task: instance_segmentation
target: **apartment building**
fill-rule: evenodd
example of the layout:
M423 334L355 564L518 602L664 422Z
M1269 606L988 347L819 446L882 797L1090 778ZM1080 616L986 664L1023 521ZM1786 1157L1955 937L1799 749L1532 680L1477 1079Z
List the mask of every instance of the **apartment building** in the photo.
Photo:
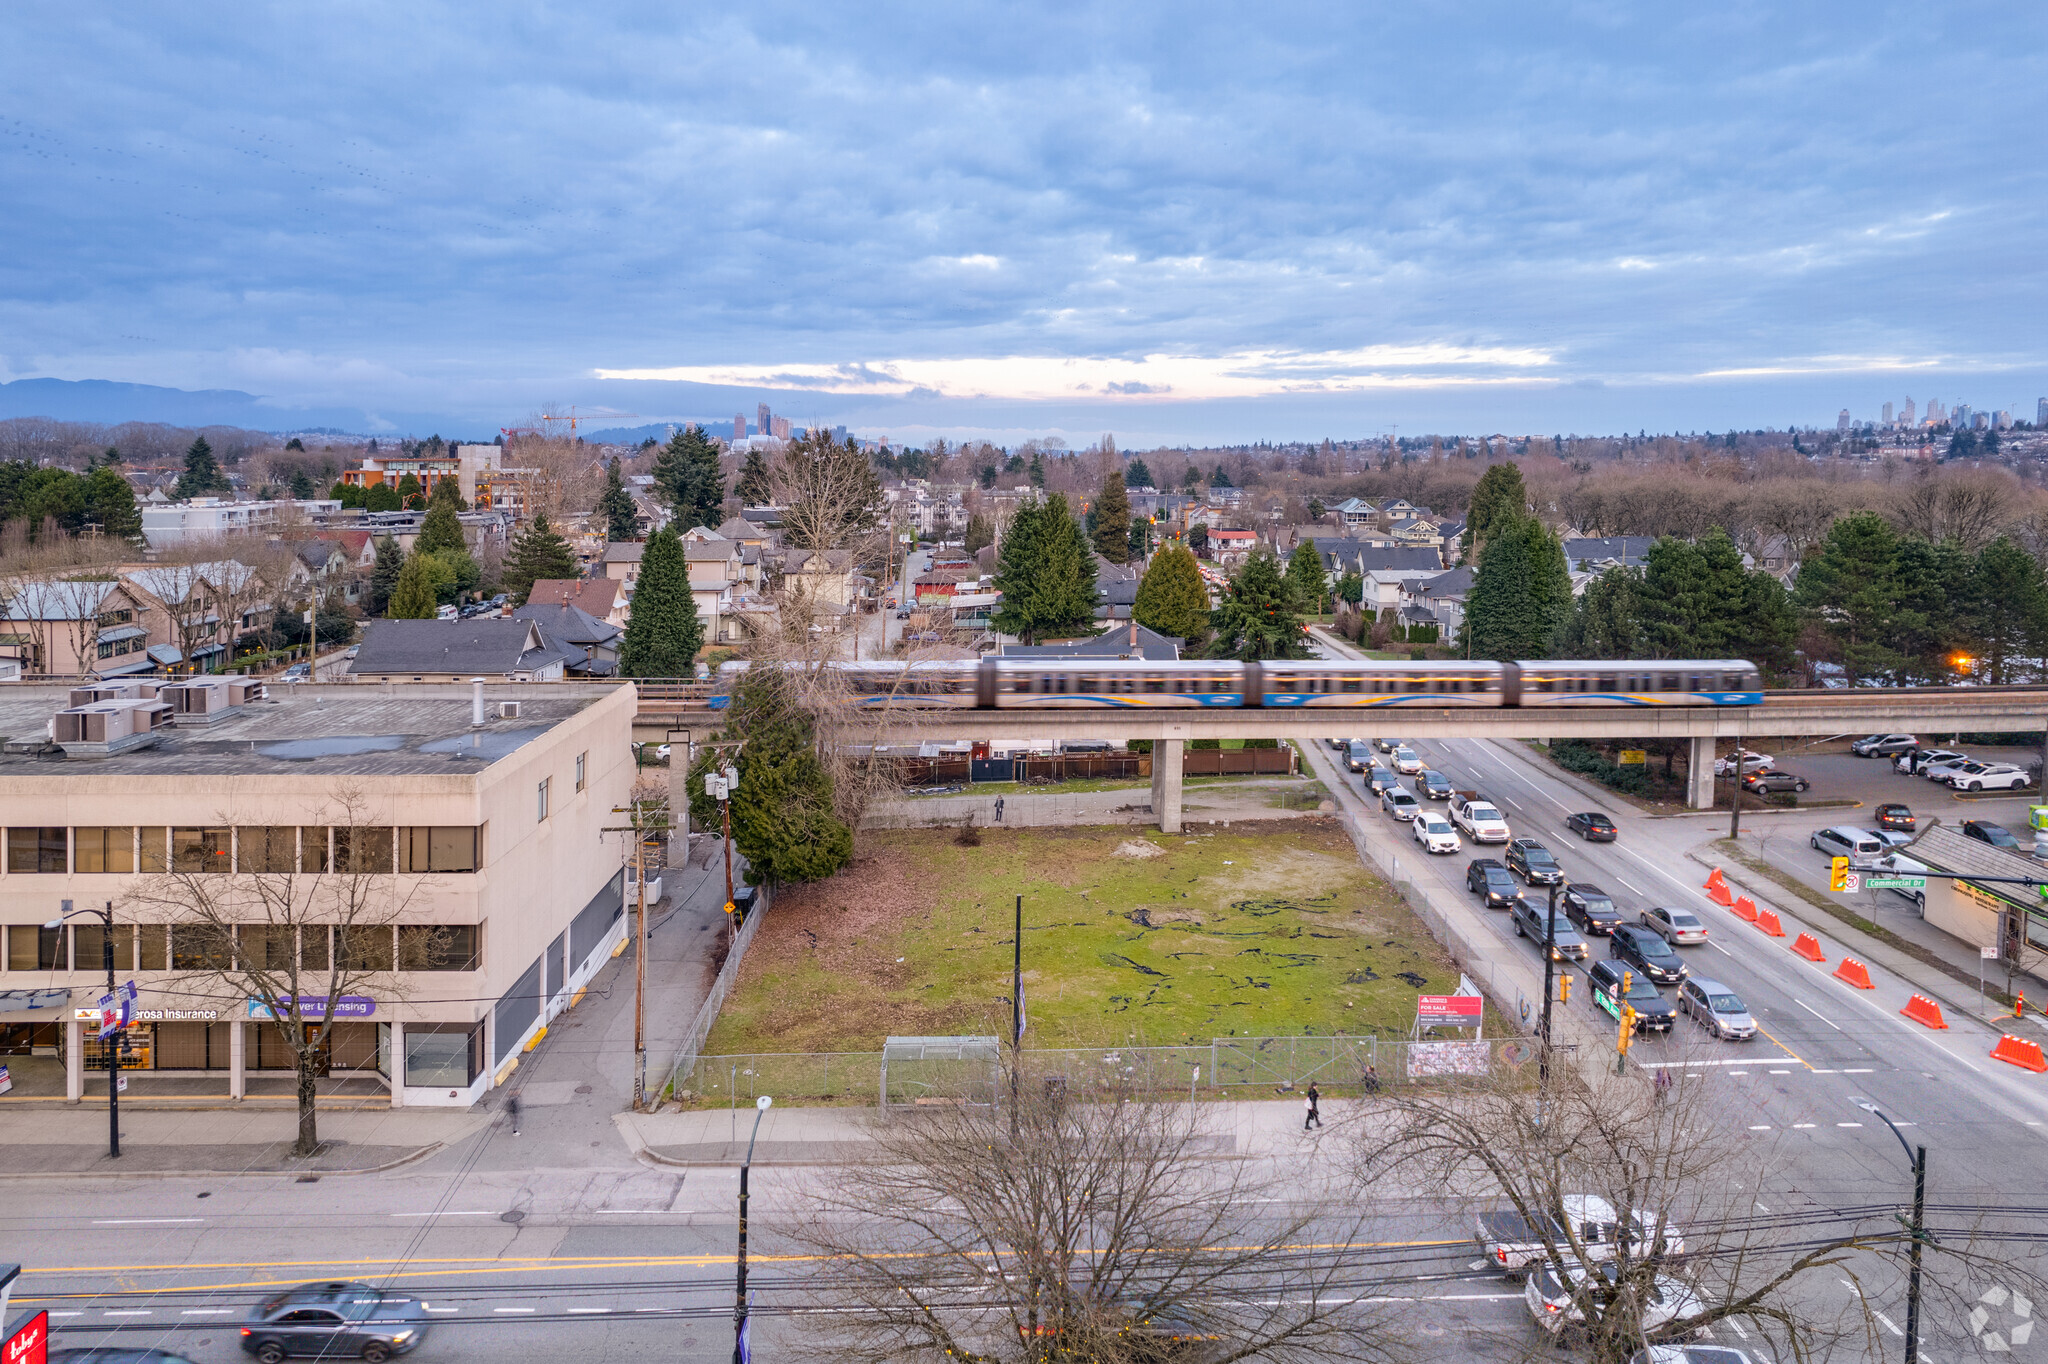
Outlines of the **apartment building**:
M59 1058L72 1099L108 1055L96 1034L106 928L92 915L49 928L65 906L112 907L117 980L135 982L134 1024L119 1035L120 1064L143 1096L157 1076L223 1073L238 1097L250 1072L291 1069L290 1047L219 954L216 920L186 906L196 894L217 906L251 906L234 924L234 958L256 951L318 979L337 954L368 974L334 1006L331 1071L382 1078L394 1104L467 1106L508 1075L518 1055L624 941L624 843L606 827L631 789L632 689L603 685L407 685L301 688L286 696L199 682L223 695L172 707L147 682L83 693L21 684L0 693L0 731L15 737L0 754L0 1055ZM288 891L306 908L294 917L264 911L256 887ZM327 997L300 996L301 1013L324 1013Z

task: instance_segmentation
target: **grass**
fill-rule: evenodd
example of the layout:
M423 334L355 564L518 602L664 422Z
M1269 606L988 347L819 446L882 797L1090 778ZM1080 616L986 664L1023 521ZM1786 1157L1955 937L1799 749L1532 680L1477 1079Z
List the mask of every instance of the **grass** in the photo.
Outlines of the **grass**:
M1456 967L1388 887L1362 870L1348 840L1330 820L1296 819L1183 837L1129 829L988 830L977 847L963 847L942 831L893 831L868 834L856 866L829 881L782 892L759 932L705 1049L707 1054L875 1051L888 1035L1004 1034L1008 1027L1014 895L1025 896L1024 964L1031 1047L1207 1042L1211 1037L1313 1033L1404 1036L1412 1025L1416 993L1450 993L1459 979Z
M957 797L967 795L989 798L1033 794L1076 794L1114 790L1151 789L1150 777L1133 778L1082 778L1050 783L978 782L965 786L932 791L909 789L902 793L905 798L913 799ZM1230 774L1183 777L1183 787L1253 782L1277 783L1300 782L1306 779L1275 774Z

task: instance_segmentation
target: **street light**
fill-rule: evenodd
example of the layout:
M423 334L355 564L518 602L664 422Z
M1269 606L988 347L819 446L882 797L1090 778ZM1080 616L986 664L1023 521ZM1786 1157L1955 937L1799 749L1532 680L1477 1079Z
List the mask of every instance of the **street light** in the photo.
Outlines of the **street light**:
M746 1280L747 1269L748 1183L751 1160L761 1118L772 1105L772 1097L763 1094L756 1099L757 1117L751 1133L746 1156L740 1169L738 1235L736 1274L735 1340L732 1364L747 1364L750 1352Z
M1905 1359L1908 1364L1917 1364L1921 1270L1923 1242L1933 1240L1923 1232L1923 1219L1927 1153L1924 1145L1916 1148L1908 1144L1896 1125L1872 1101L1852 1096L1851 1103L1878 1117L1897 1137L1906 1153L1914 1176L1913 1208L1909 1228L1912 1240L1909 1259L1909 1293L1905 1339Z
M101 1028L106 1044L109 1087L109 1158L120 1158L118 1110L119 1073L119 1030L106 1030L105 1008L118 1006L114 956L112 902L108 901L104 910L88 909L74 911L71 900L61 900L62 912L58 918L46 922L42 927L59 930L66 921L81 914L90 914L101 918L104 924L103 941L103 963L107 978L107 998L103 1005Z

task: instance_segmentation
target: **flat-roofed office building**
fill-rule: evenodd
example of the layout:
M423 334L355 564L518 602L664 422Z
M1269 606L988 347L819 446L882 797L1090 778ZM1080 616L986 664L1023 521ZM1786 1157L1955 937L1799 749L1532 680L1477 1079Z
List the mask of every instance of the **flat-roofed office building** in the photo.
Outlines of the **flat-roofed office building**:
M203 960L207 925L177 908L178 894L288 885L307 904L346 885L367 908L346 930L313 912L266 916L256 895L220 898L252 907L232 949L299 964L302 990L341 952L375 981L336 1004L328 1062L332 1072L381 1076L395 1104L467 1105L480 1097L624 940L624 840L604 831L631 793L633 690L604 684L497 685L300 686L293 694L244 688L197 721L150 695L81 695L25 684L0 689L0 1052L62 1057L72 1098L106 1058L95 1021L105 981L102 920L85 913L52 930L66 899L82 910L113 905L117 981L135 981L138 996L119 1062L146 1095L152 1075L224 1072L229 1094L242 1095L248 1073L292 1069L291 1049L257 1002Z

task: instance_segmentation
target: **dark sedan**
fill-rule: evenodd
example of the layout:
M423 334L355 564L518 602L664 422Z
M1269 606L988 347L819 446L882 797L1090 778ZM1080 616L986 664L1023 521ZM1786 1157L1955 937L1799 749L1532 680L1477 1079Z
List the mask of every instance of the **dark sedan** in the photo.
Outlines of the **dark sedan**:
M1878 828L1885 830L1911 833L1917 829L1916 817L1908 806L1900 803L1885 803L1876 807L1875 817Z
M1522 897L1519 887L1504 865L1496 858L1478 858L1468 863L1467 882L1468 890L1482 895L1487 908L1511 909Z
M1610 935L1623 921L1623 916L1610 897L1599 886L1579 881L1568 886L1562 891L1561 900L1566 917L1585 933L1603 936Z
M1653 981L1660 984L1676 984L1685 978L1688 969L1683 961L1655 930L1637 925L1623 924L1614 930L1610 939L1610 957L1646 974Z
M1589 842L1605 841L1612 842L1618 838L1618 829L1610 817L1601 812L1591 811L1571 814L1566 821L1566 826L1569 831L1576 833Z
M417 1348L428 1330L423 1304L407 1297L389 1295L366 1283L338 1281L302 1285L262 1300L240 1330L242 1350L267 1364L277 1364L289 1356L360 1358L374 1364Z
M1522 838L1511 841L1506 856L1507 866L1522 876L1528 884L1548 886L1562 883L1564 878L1561 868L1547 848L1534 839Z
M2013 834L2003 826L1994 822L1979 820L1965 820L1960 827L1962 833L1967 837L2012 851L2022 851L2021 846Z

